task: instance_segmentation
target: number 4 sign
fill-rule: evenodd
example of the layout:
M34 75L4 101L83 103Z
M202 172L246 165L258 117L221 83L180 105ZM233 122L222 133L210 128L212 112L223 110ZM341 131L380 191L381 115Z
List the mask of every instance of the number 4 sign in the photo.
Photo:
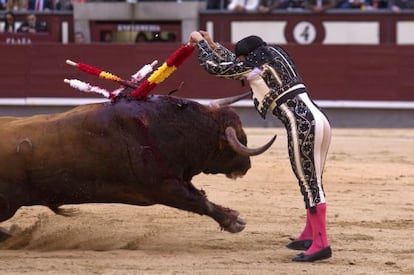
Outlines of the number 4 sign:
M317 34L317 32L315 27L312 23L305 21L303 21L296 24L293 30L293 36L295 40L298 44L310 44L314 42L316 38Z

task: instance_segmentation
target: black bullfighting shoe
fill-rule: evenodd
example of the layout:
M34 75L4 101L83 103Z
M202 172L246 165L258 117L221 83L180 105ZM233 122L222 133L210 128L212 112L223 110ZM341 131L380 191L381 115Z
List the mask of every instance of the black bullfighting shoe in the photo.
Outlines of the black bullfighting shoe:
M312 244L312 240L299 240L291 239L291 243L290 241L286 246L288 249L297 250L301 250L306 251Z
M332 255L332 251L330 247L331 246L328 246L319 251L309 255L304 254L306 253L301 253L292 259L292 261L299 262L311 262L319 260L327 259L331 257Z

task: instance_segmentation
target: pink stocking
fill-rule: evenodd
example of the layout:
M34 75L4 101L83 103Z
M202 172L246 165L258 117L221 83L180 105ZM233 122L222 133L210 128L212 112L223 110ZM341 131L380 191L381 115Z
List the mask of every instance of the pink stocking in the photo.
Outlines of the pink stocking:
M311 210L307 208L307 212L309 219L309 221L313 231L313 238L312 236L313 241L311 247L304 253L307 255L314 254L312 253L318 252L329 245L327 237L326 226L326 203L316 205L316 209Z
M310 215L309 211L307 209L306 219L306 223L304 228L301 234L296 240L300 241L301 240L312 240L313 236L312 235L312 227L310 221L309 215Z

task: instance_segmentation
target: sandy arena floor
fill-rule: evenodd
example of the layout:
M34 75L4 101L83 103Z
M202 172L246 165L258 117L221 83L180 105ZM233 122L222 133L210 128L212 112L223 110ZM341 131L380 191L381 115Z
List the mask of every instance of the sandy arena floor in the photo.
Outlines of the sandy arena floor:
M376 274L414 274L414 150L414 129L334 129L331 147L325 171L324 180L328 203L328 231L334 255L331 259L315 263L295 263L290 260L297 252L284 248L289 238L299 234L303 226L305 214L300 193L288 161L285 130L280 128L264 129L248 128L249 146L261 145L274 134L278 133L278 139L270 150L263 155L252 158L252 168L244 178L234 181L220 175L198 175L193 181L196 186L205 190L211 201L238 210L247 223L245 230L237 234L221 232L218 225L210 218L162 206L136 207L126 205L92 204L78 206L70 205L66 207L78 211L77 215L67 218L56 215L44 207L22 207L13 218L0 224L3 228L11 230L15 235L10 239L0 244L0 274L193 274Z

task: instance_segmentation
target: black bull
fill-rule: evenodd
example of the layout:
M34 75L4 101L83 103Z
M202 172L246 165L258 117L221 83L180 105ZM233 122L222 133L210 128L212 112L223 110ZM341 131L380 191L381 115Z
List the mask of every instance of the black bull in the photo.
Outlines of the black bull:
M230 107L221 107L205 106L193 101L170 96L154 96L141 100L120 99L117 103L103 103L83 105L59 114L37 115L30 117L0 117L0 222L11 218L21 206L43 205L48 207L57 214L66 215L65 211L59 207L65 204L100 203L121 203L144 206L156 204L160 204L212 217L224 230L235 233L244 229L245 223L239 216L238 212L210 202L203 191L195 188L191 182L193 176L202 173L213 174L222 173L232 178L244 175L250 167L250 155L260 154L269 148L274 139L262 147L254 149L246 148L247 140L238 116Z

